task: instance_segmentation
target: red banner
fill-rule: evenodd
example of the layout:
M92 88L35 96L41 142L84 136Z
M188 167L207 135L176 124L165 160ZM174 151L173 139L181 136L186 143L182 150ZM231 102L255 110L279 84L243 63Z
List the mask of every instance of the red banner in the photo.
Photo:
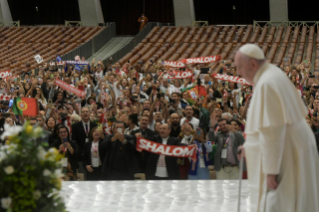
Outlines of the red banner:
M0 78L2 78L5 82L7 79L7 78L12 76L11 71L9 70L4 70L6 71L1 71L0 74Z
M10 100L11 99L11 95L4 94L0 94L0 100Z
M193 58L183 59L179 62L181 62L185 64L193 64L210 63L215 62L221 60L221 56L219 55L215 55L217 56L211 56L205 57Z
M166 145L155 142L142 138L137 138L136 149L136 150L140 152L143 150L157 154L166 155L164 156L183 157L192 157L195 153L196 155L196 147L194 146L180 146Z
M193 72L191 71L174 71L176 70L168 72L163 76L166 77L169 79L180 79L191 78L193 76Z
M164 61L164 66L172 67L177 68L185 68L185 66L182 62L176 61Z
M252 84L248 82L243 78L238 77L236 76L224 75L220 74L214 73L213 72L212 77L223 81L227 81L241 84L246 85L252 85Z
M55 83L58 87L59 86L64 89L75 94L76 95L81 97L85 97L85 92L78 89L58 79L56 79Z

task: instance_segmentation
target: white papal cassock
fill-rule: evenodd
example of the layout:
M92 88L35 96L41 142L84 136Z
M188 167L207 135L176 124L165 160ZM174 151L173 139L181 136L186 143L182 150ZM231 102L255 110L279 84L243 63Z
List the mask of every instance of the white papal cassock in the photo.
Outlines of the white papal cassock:
M266 62L258 71L254 78L254 92L251 100L247 117L247 124L245 129L246 137L245 147L251 202L251 212L319 212L319 161L314 134L307 124L305 120L307 113L306 107L298 94L296 89L285 74L281 70L275 66ZM278 174L278 186L276 190L267 190L266 174Z

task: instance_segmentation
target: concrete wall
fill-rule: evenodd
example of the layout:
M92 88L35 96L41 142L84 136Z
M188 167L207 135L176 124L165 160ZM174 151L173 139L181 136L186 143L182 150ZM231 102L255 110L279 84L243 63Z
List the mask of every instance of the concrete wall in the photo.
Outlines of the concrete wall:
M80 15L81 21L83 26L98 26L98 23L104 23L104 19L101 7L100 2L99 0L78 0L79 5Z
M191 26L193 21L195 21L195 16L193 0L173 0L174 11L175 21L175 25L178 26Z
M14 21L12 19L11 13L7 0L0 0L0 21L6 22L10 22ZM11 26L14 24L10 23L6 23L5 26ZM19 20L14 20L17 21Z
M288 21L288 0L269 0L270 16L270 21ZM257 1L256 3L258 3Z

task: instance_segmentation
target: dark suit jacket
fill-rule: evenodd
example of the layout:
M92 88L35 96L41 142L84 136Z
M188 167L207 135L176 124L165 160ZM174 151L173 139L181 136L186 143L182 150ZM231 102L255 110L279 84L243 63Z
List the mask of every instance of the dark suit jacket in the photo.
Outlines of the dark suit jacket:
M319 132L316 132L315 135L315 137L317 145L318 152L319 154Z
M77 171L75 170L78 169L79 165L78 164L77 158L78 160L78 147L75 141L69 140L69 142L74 151L73 155L69 153L69 150L67 150L68 154L68 158L71 165L73 171ZM60 139L58 139L54 141L53 142L50 146L51 147L55 147L58 151L59 149L59 147L62 143Z
M178 166L177 161L178 157L166 156L165 155L165 160L168 176L169 179L180 179L179 164ZM148 180L156 178L155 177L158 160L160 155L158 154L150 153L146 171L146 177ZM168 142L167 140L167 145L175 145L182 146L180 143L179 139L174 137L169 137ZM162 139L160 136L156 136L155 142L163 144L162 143ZM146 137L146 139L150 139Z
M79 158L81 161L84 154L84 150L86 141L86 135L82 120L81 122L74 123L72 126L72 134L71 139L75 141L77 141L76 142L78 146ZM90 122L90 132L95 126L96 128L97 124L91 121Z
M106 136L101 146L101 150L105 153L104 159L102 163L102 172L106 173L106 178L110 174L111 174L113 168L111 167L123 167L123 164L120 164L117 166L118 161L114 160L114 156L117 150L118 152L120 148L117 148L119 145L124 153L124 157L122 161L124 161L127 169L128 175L134 177L134 174L139 173L140 169L136 158L134 153L136 150L136 143L133 136L129 135L124 135L125 139L127 140L127 144L124 144L118 140L113 142L110 140L112 139L114 135L110 135Z
M214 170L219 171L222 166L221 156L221 152L223 145L223 140L220 139L225 137L224 136L221 132L218 132L215 136L214 140L213 140L217 145L217 147L214 160ZM237 150L240 145L243 145L244 141L245 141L243 136L238 133L231 133L230 138L231 144L233 148L233 153L235 154L235 158L237 163L238 166L239 164L239 162L237 156Z
M92 165L91 156L92 141L90 141L85 144L83 160L83 166L86 171L86 165ZM104 158L105 156L105 152L102 147L103 147L103 140L100 140L99 142L98 149L99 155L102 165L103 165Z

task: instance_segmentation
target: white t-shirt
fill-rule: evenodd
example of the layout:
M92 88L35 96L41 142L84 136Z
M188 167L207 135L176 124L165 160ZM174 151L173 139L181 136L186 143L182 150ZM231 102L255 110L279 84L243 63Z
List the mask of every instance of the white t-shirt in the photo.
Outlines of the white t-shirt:
M100 73L95 72L95 76L94 77L96 81L98 81L103 78L103 71L98 72Z
M190 120L190 123L193 125L193 129L196 130L199 126L199 119L198 119L194 117ZM186 117L185 117L181 119L180 124L181 126L183 124L186 119Z
M164 155L160 155L158 160L157 165L155 176L160 177L168 177L167 167L166 166L165 157ZM169 137L167 138L162 138L162 144L165 144L166 146Z

